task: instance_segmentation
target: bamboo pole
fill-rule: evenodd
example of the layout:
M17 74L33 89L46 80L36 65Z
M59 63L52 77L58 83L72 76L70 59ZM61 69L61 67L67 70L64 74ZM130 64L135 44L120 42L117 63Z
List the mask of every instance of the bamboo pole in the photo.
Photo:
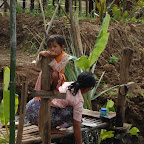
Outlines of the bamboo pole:
M9 139L10 143L10 144L14 144L15 142L15 78L16 62L16 2L15 0L11 0L10 3L10 35L11 39L10 37L11 45L11 54L10 71L10 141Z

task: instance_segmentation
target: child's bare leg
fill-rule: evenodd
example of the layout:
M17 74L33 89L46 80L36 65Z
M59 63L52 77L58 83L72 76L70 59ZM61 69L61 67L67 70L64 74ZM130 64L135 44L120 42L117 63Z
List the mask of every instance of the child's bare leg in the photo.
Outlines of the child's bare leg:
M59 75L55 72L53 72L52 75L52 89L55 94L58 94L59 92L59 91L56 87L59 79Z

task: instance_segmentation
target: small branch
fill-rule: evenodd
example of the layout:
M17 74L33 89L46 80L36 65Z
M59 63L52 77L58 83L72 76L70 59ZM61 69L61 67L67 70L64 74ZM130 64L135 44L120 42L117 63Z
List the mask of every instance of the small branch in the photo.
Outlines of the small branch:
M39 2L42 14L43 18L44 26L45 36L46 34L46 25L44 12L43 7L41 1L42 0L39 0Z
M63 0L60 0L56 8L52 18L48 27L46 31L46 34L43 39L39 48L38 53L40 52L42 48L47 36L49 32L55 17L58 10L61 2Z

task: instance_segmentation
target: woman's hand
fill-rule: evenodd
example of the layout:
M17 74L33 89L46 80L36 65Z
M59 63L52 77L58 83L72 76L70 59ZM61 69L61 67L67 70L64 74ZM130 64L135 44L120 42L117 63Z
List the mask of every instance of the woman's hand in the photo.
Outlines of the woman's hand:
M77 121L73 119L74 135L76 143L77 144L82 144L82 140L81 127L81 122Z

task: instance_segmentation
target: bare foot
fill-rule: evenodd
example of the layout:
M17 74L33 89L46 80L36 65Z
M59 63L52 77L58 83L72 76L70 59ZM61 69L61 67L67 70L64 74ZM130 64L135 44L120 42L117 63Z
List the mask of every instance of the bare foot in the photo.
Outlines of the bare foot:
M57 89L53 89L53 93L55 94L58 94L59 92L59 90Z
M52 128L51 131L52 134L66 134L66 130L61 130L54 128Z

